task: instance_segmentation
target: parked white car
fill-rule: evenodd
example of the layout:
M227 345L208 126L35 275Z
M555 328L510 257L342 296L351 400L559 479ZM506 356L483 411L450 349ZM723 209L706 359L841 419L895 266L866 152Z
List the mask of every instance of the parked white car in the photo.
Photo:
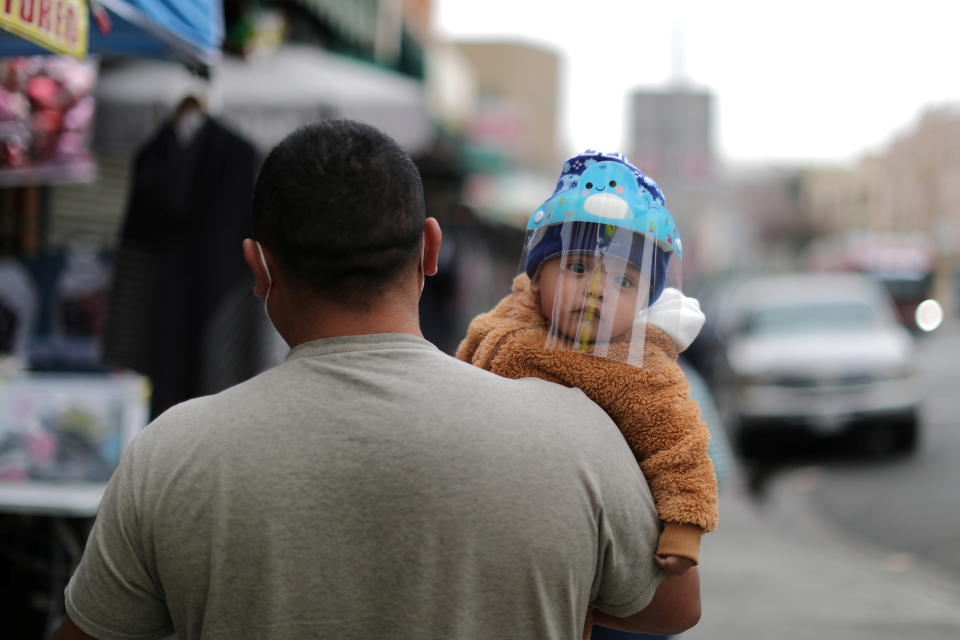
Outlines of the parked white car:
M916 447L921 395L914 362L915 344L913 336L898 322L888 291L868 277L850 273L803 274L753 277L727 289L715 320L722 347L716 378L720 405L740 447L748 450L754 437L790 428L816 434L834 435L849 432L861 437L874 448L908 452Z

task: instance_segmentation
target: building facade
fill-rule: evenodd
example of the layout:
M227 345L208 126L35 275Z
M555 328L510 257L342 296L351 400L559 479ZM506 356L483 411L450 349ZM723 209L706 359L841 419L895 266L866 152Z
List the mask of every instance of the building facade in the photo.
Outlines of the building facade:
M561 63L559 55L550 49L518 42L502 41L463 41L456 44L473 69L478 101L470 137L480 144L503 149L518 168L546 175L553 175L564 158L558 143Z

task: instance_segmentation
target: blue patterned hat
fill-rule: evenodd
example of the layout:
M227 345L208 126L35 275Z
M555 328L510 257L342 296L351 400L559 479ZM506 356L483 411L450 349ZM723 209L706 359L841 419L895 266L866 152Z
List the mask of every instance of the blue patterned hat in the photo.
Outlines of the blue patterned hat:
M554 191L553 195L577 186L580 177L588 167L602 161L614 161L622 164L633 173L639 185L648 190L651 194L660 204L665 206L665 199L657 183L644 174L641 170L631 164L624 155L618 152L610 153L600 152L589 149L578 155L573 156L566 160Z
M530 217L527 226L528 234L540 228L568 222L587 222L610 225L629 229L650 239L663 251L682 257L682 244L677 227L672 216L665 206L664 196L655 182L634 166L621 153L608 153L589 150L570 158L564 164L554 192Z

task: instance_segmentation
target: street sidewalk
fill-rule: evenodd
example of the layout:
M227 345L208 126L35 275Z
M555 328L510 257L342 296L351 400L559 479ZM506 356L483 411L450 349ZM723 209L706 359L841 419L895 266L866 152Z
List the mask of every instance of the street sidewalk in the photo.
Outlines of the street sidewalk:
M812 499L818 484L817 468L800 469L774 481L765 501L758 504L747 498L744 480L736 475L720 495L720 528L704 537L701 567L703 614L699 625L682 636L683 640L906 640L943 640L960 638L960 582L908 555L894 553L838 530L819 513Z

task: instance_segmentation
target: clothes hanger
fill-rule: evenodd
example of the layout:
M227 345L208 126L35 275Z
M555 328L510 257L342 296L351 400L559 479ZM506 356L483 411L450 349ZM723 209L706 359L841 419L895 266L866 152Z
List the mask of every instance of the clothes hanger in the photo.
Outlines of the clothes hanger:
M177 139L181 146L187 146L193 139L207 117L206 105L201 97L194 94L187 94L180 102L174 110L171 121Z

